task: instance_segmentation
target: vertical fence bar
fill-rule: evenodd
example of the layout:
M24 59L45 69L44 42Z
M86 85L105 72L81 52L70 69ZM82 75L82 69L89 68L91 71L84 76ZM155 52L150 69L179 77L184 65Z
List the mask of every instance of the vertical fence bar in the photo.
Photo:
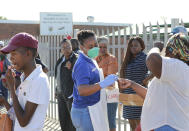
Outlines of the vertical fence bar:
M115 55L115 47L114 49L115 45L115 30L113 26L112 28L112 53L115 57L116 53Z
M50 78L51 74L51 67L50 58L51 54L50 56L51 51L50 53L51 49L50 51L51 45L46 36L41 36L42 38L42 42L47 43L48 43L49 51L48 49L49 55L48 53L49 57L48 55L49 61L48 60L49 64L48 62L49 71L48 74L49 84L49 88L50 90L51 82L51 76ZM51 102L49 103L48 112L48 117L52 117L51 116L50 110L51 112L50 106Z
M119 72L121 64L121 41L120 43L121 38L121 34L120 27L118 27L118 38L117 36L118 40L118 72ZM118 106L118 130L121 131L121 119L120 115L119 104Z
M107 27L106 30L106 35L109 40L108 47L107 46L108 52L110 52L110 38L109 34L110 30L109 32L109 27Z
M128 45L127 42L127 27L125 27L124 30L124 45L125 45L124 49L124 53L125 53Z
M127 119L124 119L124 131L127 131Z
M41 40L40 41L41 43L47 43L47 37L44 36L40 36L40 38ZM48 106L48 112L47 112L47 116L50 117L50 102ZM50 71L50 62L46 64L49 66L49 71ZM49 84L50 84L50 77L49 77L49 73L48 73L48 80L49 80ZM49 54L50 57L50 54ZM49 88L51 88L49 87ZM49 51L49 50L48 51ZM50 85L49 85L50 86Z
M97 27L96 32L97 37L101 36L99 34L99 29Z
M121 34L120 27L118 27L118 37L117 35L118 41L118 70L120 70L121 62Z
M91 27L91 31L95 32L93 27L92 29Z
M136 36L139 36L139 28L137 24L136 25Z
M104 36L104 28L102 28L101 33L102 36Z
M143 23L143 38L146 48L145 47L145 52L147 52L147 34L145 25Z
M124 30L124 46L125 44L124 52L124 56L125 58L125 55L127 51L128 44L127 41L128 43L127 39L130 39L132 36L132 28L133 27L129 26L129 34L130 34L128 38L127 35L127 31L128 27L125 27ZM123 121L124 127L123 125L124 131L128 130L127 129L127 121L125 118ZM120 116L120 120L122 116L121 115L123 113L121 113L123 110L122 106L123 108L123 106L120 102L120 111L121 111L119 116ZM120 127L120 131L123 131L121 129ZM124 58L123 58L123 59L124 59Z
M55 49L54 62L53 72L54 76L53 74L54 82L53 93L53 97L54 111L54 115L55 113L54 119L57 119L57 115L56 108L57 106L55 97L55 93L56 83L55 74L54 74L56 62L58 58L58 49L59 37L61 36L55 36L55 41L54 45Z
M57 37L56 48L56 59L57 57L56 61L60 58L60 54L59 47L61 41L60 40L61 36L59 36Z
M52 91L51 87L53 86L52 83L53 85L52 80L52 75L53 77L52 70L52 59L53 53L52 46L52 42L53 44L51 36L47 36L47 40L49 41L50 47L50 58L49 56L50 60L50 96L51 94L50 101L50 118L52 118L52 92L51 89Z
M160 26L158 22L157 23L157 40L160 41Z
M149 47L148 50L150 50L152 48L153 44L153 28L150 22L150 33L149 31L150 35L149 33L150 37L149 44L148 43Z
M48 54L46 59L48 59L48 63L47 63L49 70L48 75L49 83L49 87L51 83L50 84L50 79L51 73L50 66L51 62L50 64L50 58L49 60L50 56L50 43L48 42L46 42L48 47L48 51L47 49ZM50 118L50 105L49 103L48 111L48 115ZM49 88L50 90L50 87Z
M53 43L53 52L54 50L53 55L54 53L53 58L53 81L52 94L53 98L52 96L53 106L53 116L54 114L53 119L56 119L55 108L56 105L55 100L54 93L55 95L55 85L56 87L55 79L54 75L55 76L54 74L54 70L57 58L56 56L57 56L56 52L57 54L57 47L56 49L57 45L56 47L57 41L57 37L59 36L53 36L53 40L54 38Z
M183 27L184 25L184 23L182 19L181 18L181 23L180 23Z
M168 39L168 26L165 20L164 25L165 23L164 32L164 43L166 43Z
M50 75L51 79L51 101L50 99L51 103L50 101L51 106L50 104L51 108L51 118L54 118L53 115L54 117L53 112L53 73L54 75L53 70L53 65L54 67L53 60L54 50L53 46L54 48L54 43L53 36L50 36L49 39L50 39L51 49L51 77Z
M130 32L130 37L129 40L133 35L133 30L131 25L129 26Z
M179 26L179 18L172 18L171 21L171 31L174 27Z
M124 30L124 37L123 50L124 48L123 52L123 56L122 63L123 61L124 57L126 53L128 45L127 40L127 27L125 27Z
M53 57L53 41L52 36L48 36L48 40L50 41L50 60L51 66L50 64L51 67L51 71L50 69L51 72L50 79L51 85L50 83L51 86L50 87L51 93L50 91L51 96L50 101L50 106L51 112L50 117L53 118L53 113L52 100L52 94L53 80L53 68L52 70L53 66L53 61L52 63Z

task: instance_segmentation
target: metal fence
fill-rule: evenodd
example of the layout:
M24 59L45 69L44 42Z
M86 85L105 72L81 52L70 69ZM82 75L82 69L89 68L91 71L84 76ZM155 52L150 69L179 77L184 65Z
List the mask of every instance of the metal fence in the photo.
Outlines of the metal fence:
M137 25L122 27L116 26L108 27L100 29L99 28L95 29L91 29L96 33L97 36L106 36L109 38L110 42L108 46L108 48L109 52L116 56L118 60L119 68L119 70L125 54L126 52L127 46L129 39L133 36L141 36L143 39L145 43L146 47L145 52L148 52L153 46L153 42L156 41L162 41L165 43L167 42L171 28L171 25L165 22L165 23L161 25L157 23L156 25L150 25L152 24L146 25ZM39 49L38 51L41 58L44 63L48 66L49 70L48 74L49 78L50 86L50 102L47 114L47 116L51 118L52 119L57 119L58 121L58 116L57 101L55 98L55 93L56 81L54 76L54 72L55 66L57 59L61 56L59 44L64 37L65 36L38 36L36 37L39 41ZM123 130L126 131L127 129L126 125L127 121L122 118L121 113L121 106L119 106L117 122L118 122L118 130L121 131ZM184 25L182 21L181 21L180 25Z

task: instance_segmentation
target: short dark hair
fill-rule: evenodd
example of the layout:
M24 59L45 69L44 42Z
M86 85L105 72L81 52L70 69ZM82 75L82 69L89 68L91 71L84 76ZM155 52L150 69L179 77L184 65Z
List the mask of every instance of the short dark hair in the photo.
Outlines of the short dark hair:
M36 58L38 54L37 49L35 48L25 47L26 49L31 51L33 55L34 58Z
M69 43L71 45L70 39L69 41L67 38L63 38L63 39L60 43L60 44Z
M70 41L72 45L75 44L76 44L78 48L79 45L79 41L77 39L73 38L70 40Z
M36 48L24 47L20 47L24 50L19 52L22 53L27 52L25 51L30 50L31 51L34 58L36 58L38 54L37 49ZM24 51L25 52L23 52L23 51Z
M83 45L85 40L91 37L95 37L95 33L93 31L89 30L80 30L82 31L78 32L77 37L78 40L81 45Z
M164 42L160 41L156 41L152 44L155 45L157 43L159 43L163 45L164 45Z

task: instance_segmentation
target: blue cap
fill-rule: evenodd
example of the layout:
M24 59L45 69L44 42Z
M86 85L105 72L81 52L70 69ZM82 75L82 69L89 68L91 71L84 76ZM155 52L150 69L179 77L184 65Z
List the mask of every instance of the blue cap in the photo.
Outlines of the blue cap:
M183 33L184 35L188 35L188 33L185 27L181 26L176 26L178 27L173 28L172 32L171 32L173 35L179 33Z

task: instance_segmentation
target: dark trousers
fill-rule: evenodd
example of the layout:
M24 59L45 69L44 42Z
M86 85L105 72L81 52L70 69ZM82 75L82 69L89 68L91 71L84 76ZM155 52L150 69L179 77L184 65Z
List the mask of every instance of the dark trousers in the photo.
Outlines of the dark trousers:
M58 108L59 118L60 124L62 131L76 131L75 127L73 126L70 113L71 111L73 99L69 99L65 100L62 95L58 95Z

